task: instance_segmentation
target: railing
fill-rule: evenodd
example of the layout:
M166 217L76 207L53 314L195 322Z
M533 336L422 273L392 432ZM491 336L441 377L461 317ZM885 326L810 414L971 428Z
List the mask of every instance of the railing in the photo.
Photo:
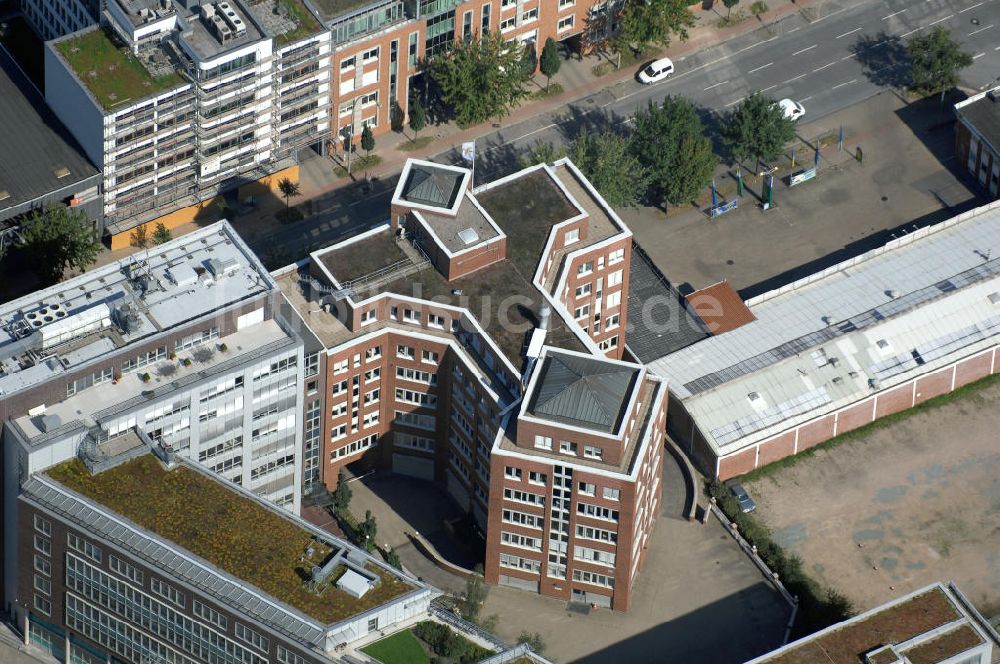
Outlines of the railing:
M472 635L490 644L499 651L503 651L507 650L511 647L493 634L470 622L465 620L458 616L449 608L445 606L439 599L434 599L431 603L429 610L432 616L453 627L459 631Z

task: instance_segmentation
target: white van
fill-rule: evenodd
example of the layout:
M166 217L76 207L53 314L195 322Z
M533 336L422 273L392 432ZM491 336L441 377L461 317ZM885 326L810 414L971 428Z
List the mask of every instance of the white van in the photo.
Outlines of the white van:
M660 81L668 77L674 73L674 65L669 58L662 58L651 63L640 71L638 75L638 80L644 84L652 84Z

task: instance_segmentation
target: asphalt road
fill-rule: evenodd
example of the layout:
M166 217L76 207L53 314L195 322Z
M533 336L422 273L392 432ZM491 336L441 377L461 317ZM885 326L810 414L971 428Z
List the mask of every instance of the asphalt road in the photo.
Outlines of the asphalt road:
M788 97L801 102L806 110L805 120L812 121L866 99L885 88L905 86L909 67L905 53L906 39L932 26L945 26L974 58L974 64L961 73L965 85L982 90L1000 77L1000 0L906 0L838 2L825 0L812 6L820 10L820 17L810 21L800 11L728 42L676 61L677 75L648 87L631 80L575 102L557 112L503 128L478 141L477 182L484 182L517 169L517 155L540 142L564 144L583 127L598 129L624 122L638 109L669 94L684 96L704 110L703 116L710 125L752 91L760 90L777 99ZM458 164L461 157L455 149L437 155L436 160Z

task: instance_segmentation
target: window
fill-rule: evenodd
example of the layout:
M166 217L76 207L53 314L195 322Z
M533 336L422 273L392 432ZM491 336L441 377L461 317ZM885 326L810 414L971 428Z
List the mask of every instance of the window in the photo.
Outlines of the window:
M548 450L552 450L552 438L548 436L536 435L535 438L535 448Z
M440 329L444 329L445 323L445 317L435 314L428 314L428 325Z
M619 286L622 282L623 276L623 270L618 270L614 272L609 274L607 280L607 287Z
M582 515L594 518L617 522L619 517L619 512L610 508L593 505L585 503L577 503L577 512Z
M596 492L596 488L594 484L580 482L578 486L579 493L589 496L594 496Z
M515 524L536 529L542 529L544 524L544 520L543 516L533 515L505 508L502 512L502 520L507 523Z
M572 6L575 4L575 0L559 0L559 8L561 9L567 7Z
M517 0L501 0L501 7L502 9L506 9L512 7L516 5Z
M578 307L574 311L574 319L581 319L589 316L590 310L589 304Z
M500 28L501 32L511 31L516 25L516 17L512 17L505 19L500 22Z
M544 506L545 502L545 497L541 495L531 493L513 489L505 488L504 491L504 498L511 501L535 505Z
M35 609L47 616L51 615L51 604L49 600L43 596L35 593L34 598L34 605Z
M576 535L581 538L612 543L617 543L617 533L612 531L580 525L576 525Z
M414 349L410 347L402 345L397 345L397 357L408 359L414 359Z
M471 10L463 13L463 25L462 36L465 41L471 40L472 36L473 13Z
M606 299L606 308L612 308L620 306L621 302L621 292L620 291L613 293L609 294Z
M603 490L603 497L608 500L612 500L617 501L620 499L620 489L614 488L605 487Z
M51 557L51 540L36 534L34 537L34 547L37 551Z
M51 536L51 522L48 520L36 514L34 517L34 529L46 536Z
M367 349L365 353L365 362L381 358L381 346L374 346L374 347Z
M560 19L557 24L557 32L565 31L573 28L575 21L575 16L571 15ZM572 0L571 0L570 4L572 4Z
M611 265L615 264L624 260L624 248L610 252L608 255L608 264Z
M395 447L405 448L423 451L433 452L435 448L435 442L431 439L400 432L393 433Z
M34 589L47 595L51 595L51 580L37 574L34 577Z
M356 64L356 56L351 56L353 57L342 59L340 66L341 71L353 68Z
M218 627L223 630L226 630L228 621L227 617L196 599L192 602L193 611L194 615Z
M363 419L362 428L368 428L377 425L379 421L379 411L375 411L365 415Z
M414 391L401 388L396 388L395 393L395 399L400 402L408 403L417 405L432 409L436 408L437 400L437 396L433 394Z
M439 360L439 354L433 351L423 350L422 353L422 361L426 363L434 364L438 364Z
M598 346L601 351L607 351L614 348L617 348L618 344L618 335L604 340L599 343Z
M560 441L560 453L565 454L577 456L577 443L568 441Z
M364 397L364 404L369 404L378 402L380 399L380 388L376 388L367 392Z
M577 276L582 276L593 273L593 261L588 261L578 266L577 271Z
M34 569L39 572L46 575L51 576L51 561L44 557L36 554L34 556Z
M575 297L578 298L588 295L592 292L592 283L587 283L580 286L576 287L575 292Z
M362 95L359 99L360 103L362 107L368 107L374 105L378 103L378 90L370 93Z
M583 570L574 570L573 576L574 580L597 585L613 588L614 586L614 578L608 576Z
M369 370L364 373L364 379L366 383L376 380L380 379L380 367L376 367L370 370Z
M308 664L304 658L288 650L283 645L277 645L277 659L282 664Z
M541 473L534 471L529 471L529 483L540 485L545 485L547 482L547 476L545 473Z
M538 8L537 7L524 11L522 15L522 22L528 22L536 20L538 15Z
M540 574L540 562L522 557L504 553L500 553L500 565L506 567L522 570L536 574Z
M584 456L591 459L602 460L603 458L603 452L602 448L594 446L585 445L584 450Z
M574 546L574 559L612 567L615 565L616 557L615 553L590 548L581 546Z
M396 378L431 385L437 385L437 375L433 373L402 367L396 367Z
M265 653L269 653L269 639L261 635L240 622L236 622L235 631L235 636L239 639L250 644L259 650Z
M138 585L143 585L144 581L144 573L132 565L113 555L109 556L109 568L114 572Z
M361 324L363 325L377 321L377 310L373 308L363 312L361 316Z
M378 630L378 617L368 619L368 631L374 631Z
M181 351L207 342L220 336L220 330L218 326L214 326L209 329L183 338L175 341L175 351Z
M102 552L100 548L72 533L67 533L67 546L71 549L77 551L98 562L102 561Z
M376 47L364 52L362 56L362 62L367 63L377 61L379 57L379 47Z
M620 325L620 314L616 314L609 315L606 319L605 329L608 331L618 328Z
M419 324L421 320L421 312L409 309L404 309L403 318L405 322Z
M152 592L163 597L172 603L180 607L185 607L185 596L177 589L171 585L166 583L155 577L151 579L150 589Z
M502 543L511 546L539 551L542 549L542 539L510 532L501 531L501 539Z
M522 480L522 471L521 469L509 466L505 466L505 477L512 479L518 480Z
M482 8L481 30L481 34L484 34L490 31L491 5L485 4Z
M331 385L331 395L336 396L343 393L347 391L347 381L343 380L338 382Z

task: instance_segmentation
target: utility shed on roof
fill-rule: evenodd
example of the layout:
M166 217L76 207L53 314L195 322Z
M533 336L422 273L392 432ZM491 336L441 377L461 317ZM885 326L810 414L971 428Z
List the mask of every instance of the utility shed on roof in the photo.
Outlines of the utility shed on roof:
M535 417L610 433L616 430L639 372L629 366L587 357L550 351L546 356L527 409L528 414Z
M424 163L414 165L411 169L403 190L403 198L408 202L442 208L451 208L458 195L464 177L463 173L432 166Z
M687 300L712 334L717 335L734 330L757 319L735 290L726 279L711 286L695 291L687 296Z
M100 227L102 206L98 192L102 174L87 158L64 126L51 112L41 97L5 53L0 52L0 115L5 121L4 131L0 131L0 224L49 202L66 202L92 189L92 198L81 202L81 207Z

